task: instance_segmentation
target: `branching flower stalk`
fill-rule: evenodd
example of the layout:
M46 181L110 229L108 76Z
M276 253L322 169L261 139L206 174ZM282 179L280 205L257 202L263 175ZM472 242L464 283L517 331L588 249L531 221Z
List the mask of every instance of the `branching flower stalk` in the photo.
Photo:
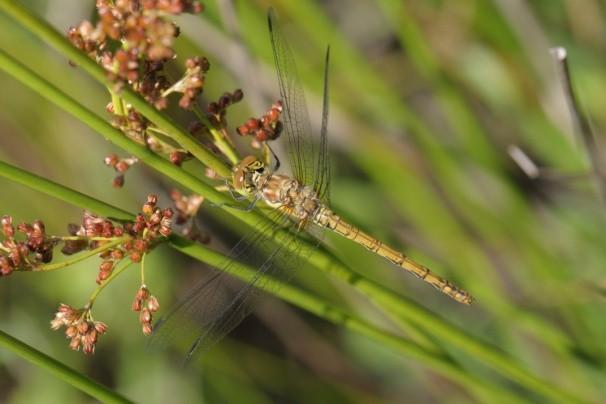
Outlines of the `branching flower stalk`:
M168 156L171 162L179 166L192 155L120 97L120 90L125 86L130 86L158 110L168 108L170 94L180 94L179 107L193 111L199 124L205 129L198 140L214 149L232 164L239 162L239 157L220 122L200 112L197 101L204 88L205 77L211 65L205 57L193 57L186 60L183 76L172 82L165 71L165 66L177 56L172 48L174 40L179 34L179 28L167 18L184 12L199 13L203 8L199 2L183 0L160 1L140 0L98 0L96 6L99 17L98 23L94 25L89 21L84 21L77 26L69 28L68 37L71 42L105 69L113 85L107 87L112 99L106 108L113 116L112 124L121 130L125 135L161 155ZM114 180L114 186L123 187L125 171L137 160L119 159L115 156L108 156L105 163L117 170L118 175ZM239 102L242 98L242 90L236 90L229 103Z
M139 303L132 309L140 313L140 320L144 335L150 335L152 331L152 314L159 309L159 302L149 292L143 278L143 265L144 257L159 244L166 241L172 231L173 210L157 208L157 196L149 195L141 213L136 216L135 220L116 223L110 219L99 217L85 210L80 225L68 224L68 236L59 236L47 235L44 224L40 219L30 224L24 223L14 226L12 217L5 215L1 220L3 238L0 242L0 276L8 276L15 272L33 272L57 270L68 267L93 256L101 258L96 279L97 287L83 307L78 308L62 303L59 307L51 323L51 328L56 330L65 326L65 336L70 339L70 349L81 350L86 354L94 353L98 337L107 331L107 325L94 319L92 313L94 303L102 290L133 263L141 262L142 280L136 298ZM75 257L61 262L52 263L55 249L60 246L62 254Z

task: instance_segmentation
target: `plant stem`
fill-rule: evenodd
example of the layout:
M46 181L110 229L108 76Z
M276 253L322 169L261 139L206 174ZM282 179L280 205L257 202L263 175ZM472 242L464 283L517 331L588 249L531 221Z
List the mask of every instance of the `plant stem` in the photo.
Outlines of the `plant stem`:
M235 150L225 139L223 135L220 131L216 129L208 117L198 110L198 108L194 105L193 109L192 109L197 118L204 124L211 134L213 138L213 142L222 153L228 158L232 165L235 165L239 162L240 158Z
M0 346L1 346L33 364L50 372L51 374L75 387L99 401L106 403L131 403L131 401L105 386L89 378L85 375L73 369L49 356L22 342L0 330Z
M141 284L142 286L145 285L145 269L144 265L145 263L145 259L147 254L143 254L141 259L140 270Z
M114 269L111 275L99 285L91 295L89 299L88 308L92 308L95 301L100 292L112 281L126 269L132 264L132 261L127 258L120 262L118 267Z

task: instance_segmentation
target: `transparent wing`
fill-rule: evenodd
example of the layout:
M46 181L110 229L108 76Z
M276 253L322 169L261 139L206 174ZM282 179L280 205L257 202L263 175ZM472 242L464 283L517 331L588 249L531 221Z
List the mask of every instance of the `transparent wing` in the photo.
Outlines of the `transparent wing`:
M317 242L307 243L297 236L298 230L281 211L275 211L271 219L272 223L260 228L243 238L231 251L224 267L197 284L190 291L174 308L157 323L150 344L153 349L166 347L170 343L187 349L186 361L191 360L194 356L207 350L238 325L251 311L251 300L256 289L273 290L276 286L275 280L282 282L288 281L302 262L317 246ZM240 263L246 264L252 271L246 283L235 290L229 288L229 274L241 270ZM282 238L282 243L277 244L272 241L275 236Z
M321 125L319 150L315 173L313 188L324 203L329 204L330 200L330 188L331 170L327 132L328 126L329 102L329 86L328 79L330 47L327 47L325 59L324 72L322 121Z
M312 185L322 200L327 203L329 199L330 163L328 149L327 127L328 121L328 69L330 48L327 49L325 62L322 123L319 142L319 150L315 150L316 146L313 141L310 121L303 90L301 85L293 55L276 21L275 14L271 8L268 13L268 24L283 106L282 122L287 139L287 148L295 178L304 184Z
M314 156L314 145L311 138L311 125L304 94L300 81L293 56L289 46L284 37L280 27L277 23L274 11L271 8L268 12L268 25L283 107L281 118L283 125L283 133L287 138L287 149L295 178L305 184L311 184L315 177Z

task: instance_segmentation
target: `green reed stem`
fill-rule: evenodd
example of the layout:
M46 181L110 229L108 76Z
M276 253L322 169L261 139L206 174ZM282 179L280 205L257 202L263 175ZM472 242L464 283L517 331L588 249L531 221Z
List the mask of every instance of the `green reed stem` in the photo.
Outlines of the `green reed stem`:
M415 343L384 331L356 316L292 285L271 279L261 285L263 290L309 312L368 338L397 352L415 359L441 374L474 390L479 390L491 397L501 397L503 402L513 403L522 402L520 398L497 385L491 384L470 374L449 359L428 351ZM83 198L81 193L0 161L0 175L21 184L82 208L95 211L99 215L127 219L134 219L135 215L90 197ZM204 246L172 234L169 240L173 248L197 260L220 269L228 258ZM245 265L236 262L230 268L230 273L247 283L255 278L256 270ZM108 281L124 270L130 262L114 272ZM94 300L98 291L104 287L106 281L91 298Z
M481 341L445 321L433 313L415 303L352 271L334 257L322 250L318 250L308 259L314 267L330 273L351 285L389 313L399 315L423 328L440 339L449 342L489 365L498 371L530 389L560 402L580 402L584 401L569 392L538 377L522 366L504 352ZM124 137L121 133L95 114L3 52L0 52L0 67L56 104L68 111L119 146L190 190L204 196L214 204L233 203L230 198L148 150ZM72 57L72 53L80 54L74 48L45 22L39 20L13 1L8 0L0 3L0 9L4 10L64 54L79 63L80 61ZM258 212L245 212L234 210L229 212L253 228L266 223L268 219ZM213 169L217 159L213 155L211 160L203 162ZM171 121L167 120L155 122L169 133L168 129L174 131L176 127L161 126L158 122L166 123ZM96 79L106 84L105 74L100 77L97 73ZM45 36L48 29L54 32L49 41ZM277 232L277 240L284 239L283 234ZM220 172L221 176L227 168L223 164ZM93 63L85 55L80 55L88 62ZM155 114L162 115L146 104ZM146 114L139 106L134 104L137 109Z
M99 401L106 403L130 403L133 402L108 388L60 362L11 336L0 330L0 346L14 353L33 364L50 372L51 374L77 388Z

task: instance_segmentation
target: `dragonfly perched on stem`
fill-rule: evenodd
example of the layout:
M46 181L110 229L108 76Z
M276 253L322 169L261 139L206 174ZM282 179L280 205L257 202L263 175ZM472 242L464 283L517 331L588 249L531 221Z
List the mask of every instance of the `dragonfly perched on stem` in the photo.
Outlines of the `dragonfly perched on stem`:
M329 47L325 55L323 109L319 142L313 142L308 111L292 53L270 8L268 15L268 25L281 96L283 132L287 139L286 146L292 167L293 177L277 174L256 156L247 156L233 168L231 182L234 191L249 198L255 203L262 202L269 207L269 219L241 240L231 251L224 267L199 284L158 324L154 340L165 340L176 336L191 342L188 358L198 350L209 347L234 328L250 311L249 299L256 288L267 287L270 278L285 282L320 243L322 231L328 229L355 242L423 280L458 302L469 305L473 298L465 291L438 276L425 267L341 219L329 207L330 166L327 135L328 115L328 81ZM242 262L257 269L254 277L234 294L225 292L226 277L236 262ZM276 237L280 237L279 243L274 242Z

